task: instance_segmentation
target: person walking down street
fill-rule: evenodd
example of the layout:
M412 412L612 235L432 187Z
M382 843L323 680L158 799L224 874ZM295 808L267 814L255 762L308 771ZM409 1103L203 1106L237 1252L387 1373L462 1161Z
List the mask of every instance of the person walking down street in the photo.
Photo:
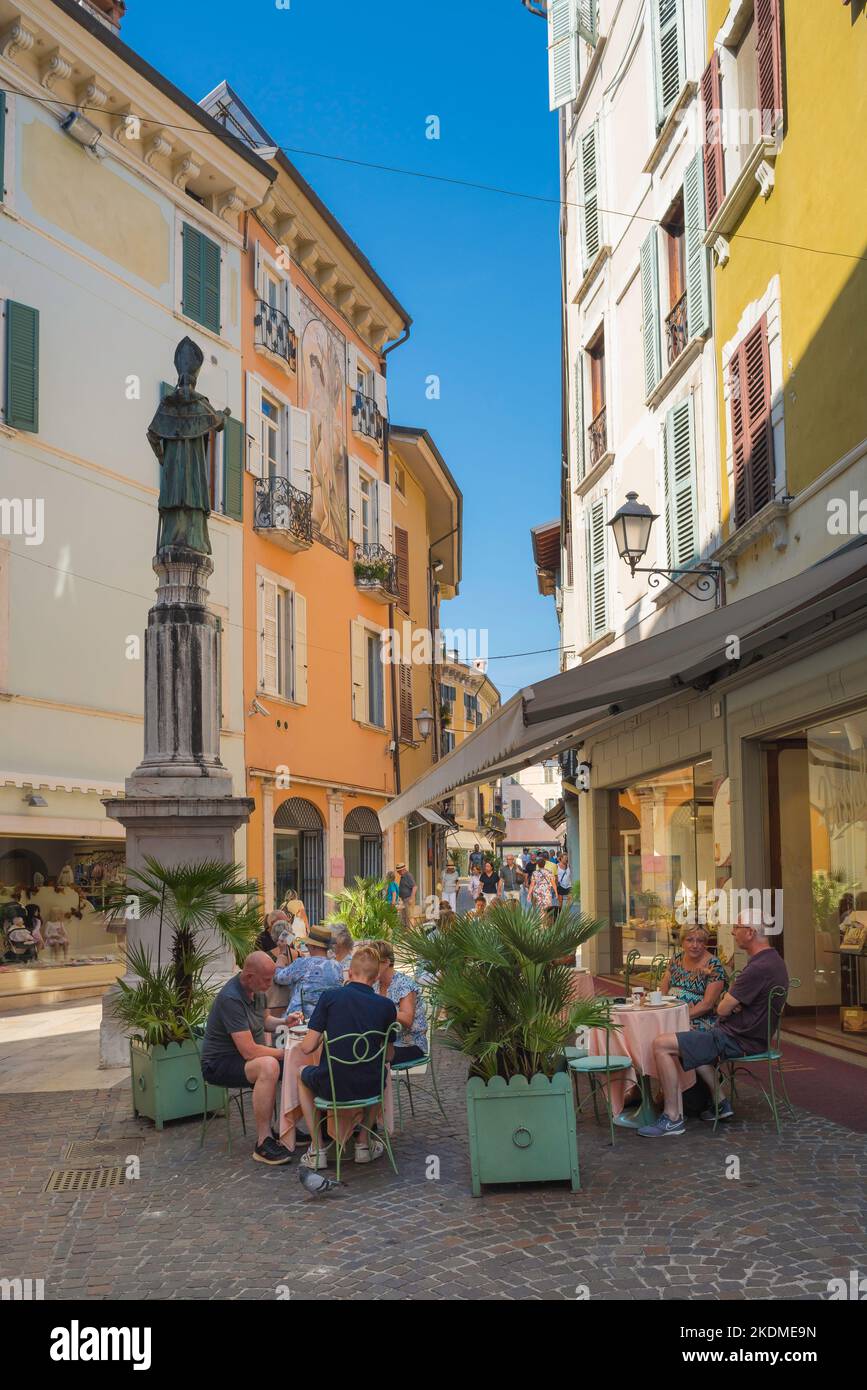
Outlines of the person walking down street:
M393 870L388 873L385 892L386 902L391 905L399 906L399 894L398 877L397 872Z
M399 908L404 925L409 926L411 921L412 909L416 902L417 888L415 880L409 872L405 864L397 864Z
M557 890L559 906L562 907L564 900L570 898L572 882L571 873L567 854L563 853L558 857L557 882Z
M442 877L442 898L450 904L452 911L456 909L459 876L455 864L449 861Z
M479 844L475 842L473 850L469 856L468 863L471 873L474 869L480 873L483 863L483 856Z
M488 906L500 896L501 883L499 873L495 870L490 860L485 860L480 879L480 889Z
M544 852L539 852L529 882L528 891L529 903L540 911L546 913L556 906L558 900L555 874L547 868L547 857Z
M507 853L505 864L501 867L500 876L502 895L509 900L516 900L520 899L523 880L523 874L516 862L514 853Z

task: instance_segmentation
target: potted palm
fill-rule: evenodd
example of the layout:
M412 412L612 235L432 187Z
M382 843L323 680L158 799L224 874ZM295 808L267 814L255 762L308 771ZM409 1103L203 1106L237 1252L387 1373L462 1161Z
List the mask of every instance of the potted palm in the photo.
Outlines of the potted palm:
M246 881L240 868L213 860L167 867L148 857L143 870L129 871L126 885L113 894L112 908L123 913L131 894L136 898L139 917L157 919L157 957L143 942L127 946L126 963L134 982L120 979L112 1010L129 1033L134 1111L152 1119L160 1130L165 1120L203 1113L203 1088L194 1036L204 1025L214 994L206 976L226 946L239 966L252 948L262 925L254 884ZM163 936L170 942L170 960L161 965Z
M442 1041L465 1056L468 1065L467 1102L473 1193L477 1197L486 1183L570 1180L574 1191L579 1185L574 1098L564 1052L578 1028L605 1026L604 1009L594 1000L572 1001L573 974L570 966L560 963L597 932L602 924L585 917L570 903L550 923L536 908L511 901L493 904L482 917L471 915L458 918L447 933L430 935L407 929L399 931L396 947L432 977L431 990L440 1021Z
M325 925L345 925L354 940L368 939L393 940L399 925L399 915L396 908L386 901L384 894L385 884L384 880L368 877L356 877L354 887L346 888L338 895L331 895L334 905Z

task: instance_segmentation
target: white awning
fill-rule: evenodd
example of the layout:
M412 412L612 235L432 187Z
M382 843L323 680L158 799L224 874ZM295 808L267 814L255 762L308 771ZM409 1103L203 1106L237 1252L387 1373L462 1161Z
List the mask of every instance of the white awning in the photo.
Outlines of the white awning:
M482 832L476 832L465 830L451 830L447 837L447 841L450 848L472 851L477 844L481 850L491 853L493 848L489 838Z
M412 815L416 816L430 824L450 828L450 823L437 813L427 806L420 806L413 809Z
M383 829L395 824L421 804L439 800L459 787L508 775L571 746L628 709L635 710L694 687L703 689L763 660L807 643L827 640L848 621L856 630L867 624L867 540L858 540L819 564L794 577L656 635L633 641L621 649L521 690L490 719L421 778L378 812ZM738 637L737 658L732 654L731 636Z

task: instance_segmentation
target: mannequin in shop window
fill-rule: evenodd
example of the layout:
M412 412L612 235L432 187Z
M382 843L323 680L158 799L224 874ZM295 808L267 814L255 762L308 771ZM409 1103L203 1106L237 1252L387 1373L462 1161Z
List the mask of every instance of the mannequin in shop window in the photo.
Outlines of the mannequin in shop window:
M64 960L68 958L69 939L63 915L59 909L55 908L50 911L45 927L45 945L49 950L53 960L57 960L61 954Z

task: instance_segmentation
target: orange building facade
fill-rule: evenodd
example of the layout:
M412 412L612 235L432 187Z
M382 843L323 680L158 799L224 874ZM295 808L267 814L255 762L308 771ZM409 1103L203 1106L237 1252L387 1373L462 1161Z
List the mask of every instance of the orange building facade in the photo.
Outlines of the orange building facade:
M289 896L301 896L311 922L327 917L333 896L358 876L380 876L407 852L399 829L382 834L376 814L399 786L401 753L407 745L426 744L428 762L435 754L435 739L409 736L406 682L382 660L383 634L397 626L410 556L428 553L429 539L415 512L409 525L403 495L394 491L389 462L387 352L409 334L410 318L295 167L278 151L270 162L276 173L268 198L247 220L241 301L246 440L244 472L227 486L243 519L245 754L247 793L256 800L247 838L247 872L258 882L267 911ZM232 131L259 147L271 143L249 110L225 83L202 103Z

